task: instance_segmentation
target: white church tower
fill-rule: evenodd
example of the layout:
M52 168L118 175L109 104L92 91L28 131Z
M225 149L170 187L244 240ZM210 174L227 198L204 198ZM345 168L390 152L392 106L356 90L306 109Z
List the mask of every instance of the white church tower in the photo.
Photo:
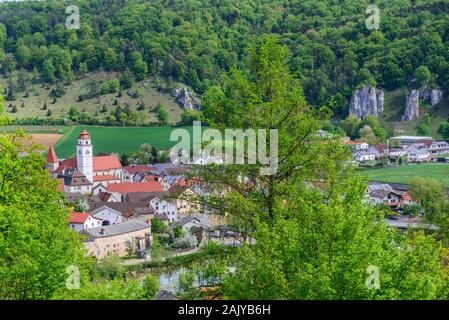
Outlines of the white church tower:
M83 130L80 134L78 138L78 143L76 148L77 150L77 170L84 174L89 181L93 183L93 147L91 143L91 138L87 131Z

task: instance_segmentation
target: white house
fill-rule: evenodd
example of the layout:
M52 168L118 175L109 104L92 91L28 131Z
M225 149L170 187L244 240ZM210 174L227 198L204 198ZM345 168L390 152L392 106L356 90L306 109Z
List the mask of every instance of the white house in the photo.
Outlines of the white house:
M357 141L353 143L353 145L356 151L367 150L369 148L369 144L365 142L359 142Z
M156 197L151 200L150 201L150 206L154 209L156 214L166 214L170 222L174 222L178 220L177 211L177 205L176 200L172 201L167 200L160 197Z
M376 154L372 152L366 151L357 151L353 153L353 159L356 161L360 162L364 162L374 160L376 159Z
M183 217L178 223L175 224L181 226L182 230L186 232L190 232L193 227L204 227L201 223L200 219L194 216L189 216L191 215Z
M391 207L400 206L401 206L402 202L400 201L402 200L401 195L393 191L385 189L376 189L368 191L368 195L370 200L373 204L377 205L381 204L386 205Z
M449 153L449 144L445 141L434 141L430 147L430 151L432 155L445 154Z
M86 176L79 171L74 169L69 168L63 171L59 177L63 181L64 189L64 193L74 193L87 194L91 193L92 189L92 183L88 180Z
M430 153L426 150L422 149L420 150L416 147L413 144L406 149L407 155L407 161L410 162L422 162L429 161L430 159Z
M68 225L69 227L77 232L79 232L84 229L99 227L102 225L102 220L94 217L88 213L75 212L71 212L69 217L68 220Z
M399 157L406 156L407 154L406 150L401 148L391 148L388 150L389 156L394 157Z
M92 211L91 214L94 217L103 221L101 225L111 225L120 223L126 220L123 216L122 213L109 207L105 205L98 208Z

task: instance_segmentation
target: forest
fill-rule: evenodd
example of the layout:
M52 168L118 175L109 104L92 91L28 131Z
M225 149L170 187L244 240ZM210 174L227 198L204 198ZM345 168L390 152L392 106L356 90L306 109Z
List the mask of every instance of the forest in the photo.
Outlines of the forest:
M390 90L410 85L416 70L425 66L430 72L430 82L434 87L449 88L449 1L392 0L374 1L380 11L380 30L370 30L365 26L366 10L371 1L345 0L213 0L209 1L189 0L82 0L71 3L79 6L81 26L78 30L66 29L65 22L68 16L65 10L68 4L60 1L0 3L0 71L6 76L12 72L18 72L17 83L7 85L19 87L27 73L50 84L69 83L91 71L112 70L119 72L120 87L127 88L134 80L139 81L149 76L183 82L192 87L197 93L202 94L210 87L219 83L221 74L242 66L248 49L263 34L277 34L281 43L289 46L292 72L300 77L307 102L315 106L330 104L336 117L346 118L349 99L354 89L365 84L375 85L379 88ZM7 100L9 87L4 89Z

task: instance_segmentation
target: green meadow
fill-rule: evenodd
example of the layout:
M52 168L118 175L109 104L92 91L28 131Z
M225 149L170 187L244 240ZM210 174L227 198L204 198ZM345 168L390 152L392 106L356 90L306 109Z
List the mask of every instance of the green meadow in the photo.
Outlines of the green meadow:
M89 126L76 126L71 129L58 143L54 148L59 158L66 158L75 156L75 147L77 143L77 139L80 132L84 129L88 131L92 139L92 143L94 147L94 154L103 153L115 153L122 154L136 151L142 144L147 143L157 148L171 148L177 141L170 141L170 135L173 130L178 129L175 127L111 127ZM193 127L187 126L185 127L178 127L188 130L191 135Z
M446 186L449 187L449 164L439 163L424 163L422 164L405 165L385 168L373 169L364 169L360 171L361 175L365 177L369 180L387 182L408 184L412 179L418 177L431 178L439 181Z

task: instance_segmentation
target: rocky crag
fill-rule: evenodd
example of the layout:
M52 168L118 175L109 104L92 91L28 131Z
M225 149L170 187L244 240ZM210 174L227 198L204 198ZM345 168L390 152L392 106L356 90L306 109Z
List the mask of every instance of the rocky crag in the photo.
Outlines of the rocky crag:
M362 119L369 115L379 116L383 112L384 106L384 92L372 87L366 86L362 88L355 91L351 99L349 107L349 114L355 116L360 119Z
M406 106L405 111L401 118L401 122L410 121L419 118L419 106L420 108L419 100L422 99L428 102L433 106L437 105L441 101L443 97L443 93L441 90L433 89L427 86L425 86L418 90L413 90L407 95L406 100Z
M195 92L191 90L186 86L181 85L174 89L172 93L172 96L176 98L176 100L184 110L198 110L201 108L201 104L200 99L196 96Z

